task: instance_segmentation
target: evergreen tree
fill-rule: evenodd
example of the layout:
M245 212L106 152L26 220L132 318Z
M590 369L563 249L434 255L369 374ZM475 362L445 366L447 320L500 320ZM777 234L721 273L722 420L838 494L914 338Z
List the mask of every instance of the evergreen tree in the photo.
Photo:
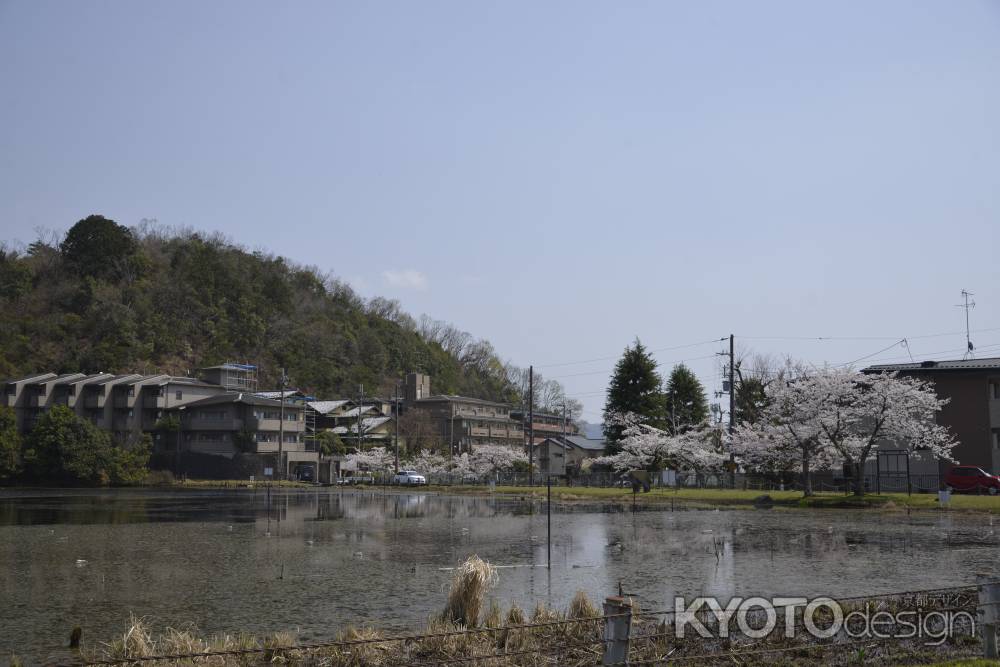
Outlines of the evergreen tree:
M709 409L703 386L693 372L684 365L680 364L674 367L667 382L665 392L666 417L668 421L668 427L671 432L682 432L705 421L709 414Z
M619 451L622 434L622 427L613 423L613 417L618 414L631 413L642 416L648 424L664 428L664 397L661 390L662 380L656 369L656 362L637 338L633 346L626 348L622 357L616 365L609 387L604 412L604 433L606 441L606 454L613 455Z
M21 472L21 439L16 426L16 419L14 410L9 407L0 406L0 480L16 477Z

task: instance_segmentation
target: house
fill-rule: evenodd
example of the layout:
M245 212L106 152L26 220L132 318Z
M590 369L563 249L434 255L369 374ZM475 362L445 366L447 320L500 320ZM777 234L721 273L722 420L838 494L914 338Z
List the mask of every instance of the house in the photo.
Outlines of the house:
M1000 473L1000 358L992 358L876 365L863 369L863 373L897 372L902 375L931 381L939 398L949 400L938 414L937 423L950 429L959 443L952 451L953 458L963 465L974 465L994 474ZM940 473L944 473L952 464L942 463ZM892 444L885 444L882 449L891 448Z
M544 438L541 442L536 444L534 453L537 467L540 474L559 476L574 476L580 473L584 461L602 456L604 452L605 444L604 439L590 439L583 436L575 435L566 437L558 436Z

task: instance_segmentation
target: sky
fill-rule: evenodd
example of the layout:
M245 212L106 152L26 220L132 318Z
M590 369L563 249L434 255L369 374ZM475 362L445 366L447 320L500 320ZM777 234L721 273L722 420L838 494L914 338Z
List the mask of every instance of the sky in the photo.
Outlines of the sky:
M93 212L132 226L143 220L222 233L248 248L270 251L347 279L361 295L396 298L413 315L425 313L491 341L502 357L560 380L584 405L584 420L599 421L610 368L635 337L654 350L664 373L684 359L712 393L720 387L721 338L734 334L738 351L793 356L816 364L961 357L965 341L961 289L976 293L970 322L979 357L1000 353L1000 3L981 0L934 1L566 2L183 2L0 0L0 241L30 243L43 229L61 232Z

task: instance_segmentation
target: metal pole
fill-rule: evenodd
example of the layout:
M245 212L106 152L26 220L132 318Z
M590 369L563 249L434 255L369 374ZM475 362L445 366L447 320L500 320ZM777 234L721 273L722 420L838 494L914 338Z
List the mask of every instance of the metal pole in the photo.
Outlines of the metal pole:
M283 448L284 401L284 389L286 380L284 367L282 368L279 384L279 428L278 459L278 477L279 483L284 477Z
M876 494L880 496L880 461L881 457L879 453L880 452L876 452L876 478L875 482L876 490Z
M529 366L529 486L533 486L534 447L533 412L533 366Z
M910 472L910 456L908 450L906 454L907 474L907 489L908 495L912 495L912 486Z
M551 475L547 475L547 550L548 554L547 559L547 565L548 569L551 569L551 554L552 550L551 531Z

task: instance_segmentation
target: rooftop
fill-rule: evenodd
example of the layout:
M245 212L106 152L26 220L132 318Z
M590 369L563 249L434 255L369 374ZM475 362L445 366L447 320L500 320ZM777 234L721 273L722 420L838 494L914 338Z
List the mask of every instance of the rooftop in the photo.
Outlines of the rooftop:
M307 403L312 409L321 414L326 414L351 402L347 399L342 399L340 400L311 401Z
M229 391L216 396L212 396L189 403L186 407L199 407L203 406L233 403L241 403L251 405L281 407L281 401L262 398L251 393ZM286 409L296 409L302 406L291 403L285 402Z
M869 373L902 371L914 371L927 372L973 370L1000 370L1000 356L991 358L960 360L927 361L898 364L887 364L875 365L865 368L862 372Z
M451 395L435 395L429 397L418 399L416 403L435 402L442 402L465 403L494 406L499 407L510 407L509 405L499 402L476 398Z

